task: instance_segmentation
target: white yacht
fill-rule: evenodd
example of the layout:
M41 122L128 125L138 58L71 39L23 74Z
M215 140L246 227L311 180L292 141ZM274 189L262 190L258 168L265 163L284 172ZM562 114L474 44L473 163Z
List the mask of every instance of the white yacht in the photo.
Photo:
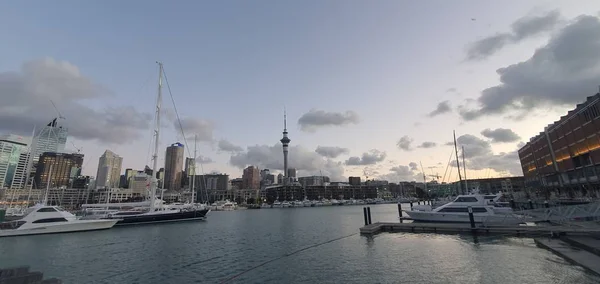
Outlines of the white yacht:
M282 203L279 201L277 200L273 202L272 207L273 208L282 208Z
M305 199L302 203L303 207L310 207L312 206L312 202L307 199Z
M501 198L501 194L495 195L489 195L475 194L473 195L460 195L453 201L436 208L432 208L428 205L414 206L412 210L403 210L409 217L415 221L426 222L441 222L468 223L470 222L468 210L471 206L473 213L475 223L494 222L517 223L522 223L523 221L521 217L514 215L510 207L499 206L496 202Z
M119 221L118 219L106 220L78 220L76 216L66 211L59 207L55 206L36 205L28 209L22 219L0 223L0 237L27 235L74 232L107 229L111 228Z
M228 200L226 200L224 204L223 202L222 209L224 211L232 211L236 209L237 205L235 203Z
M281 203L281 207L286 208L290 207L291 206L289 202L287 201L285 201Z

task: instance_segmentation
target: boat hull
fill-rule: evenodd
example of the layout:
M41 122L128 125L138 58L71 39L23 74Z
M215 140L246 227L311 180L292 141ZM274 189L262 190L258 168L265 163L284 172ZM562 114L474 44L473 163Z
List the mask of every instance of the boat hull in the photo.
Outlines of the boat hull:
M186 211L162 212L158 214L144 214L129 216L119 216L109 217L105 219L120 219L116 224L116 226L136 225L156 223L177 222L186 221L203 220L206 218L206 214L210 211L207 209L200 209L202 210Z
M413 221L422 222L449 223L470 223L470 219L468 214L454 213L456 214L448 213L441 213L429 211L411 211L405 210L404 213L410 217ZM491 215L485 214L473 214L473 216L475 223L498 223L515 224L525 222L517 216L506 214Z
M33 228L6 230L0 230L0 237L4 237L28 235L51 234L64 233L102 230L112 228L119 220L74 220L72 221L64 222L52 224L52 223L37 226Z

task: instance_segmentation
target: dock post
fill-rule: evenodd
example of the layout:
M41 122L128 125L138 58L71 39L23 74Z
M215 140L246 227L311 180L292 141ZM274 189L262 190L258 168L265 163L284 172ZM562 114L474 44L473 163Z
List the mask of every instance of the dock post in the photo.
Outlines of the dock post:
M544 202L544 207L547 208L549 208L549 204L547 200Z
M401 205L402 204L398 203L398 209L399 217L402 218L402 212Z
M412 211L413 207L413 203L414 202L410 201L410 208Z
M513 198L512 200L511 198L510 203L512 209L516 209L515 204L515 202Z
M533 207L533 203L531 199L528 200L528 201L530 209L535 209Z
M473 213L473 209L469 205L468 210L469 217L471 229L474 229L475 227L475 223Z
M367 207L367 211L368 221L369 225L372 224L371 218L371 214L370 207Z
M363 211L364 219L365 226L369 225L368 224L367 210L366 207L363 207Z

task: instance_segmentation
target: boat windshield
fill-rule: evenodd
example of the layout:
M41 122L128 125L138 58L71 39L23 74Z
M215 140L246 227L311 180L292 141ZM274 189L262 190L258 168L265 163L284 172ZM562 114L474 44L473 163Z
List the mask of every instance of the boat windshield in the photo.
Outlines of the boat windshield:
M16 229L26 223L26 221L16 220L14 221L4 222L0 223L0 230L7 230Z

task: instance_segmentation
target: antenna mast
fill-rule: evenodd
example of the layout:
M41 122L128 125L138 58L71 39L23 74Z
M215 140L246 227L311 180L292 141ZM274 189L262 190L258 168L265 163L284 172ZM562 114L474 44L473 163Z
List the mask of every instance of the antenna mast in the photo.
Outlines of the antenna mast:
M457 145L455 131L453 131L454 143L455 152L456 156L456 160L458 172L459 182L459 187L462 194L462 181L460 167L459 157L457 147Z

